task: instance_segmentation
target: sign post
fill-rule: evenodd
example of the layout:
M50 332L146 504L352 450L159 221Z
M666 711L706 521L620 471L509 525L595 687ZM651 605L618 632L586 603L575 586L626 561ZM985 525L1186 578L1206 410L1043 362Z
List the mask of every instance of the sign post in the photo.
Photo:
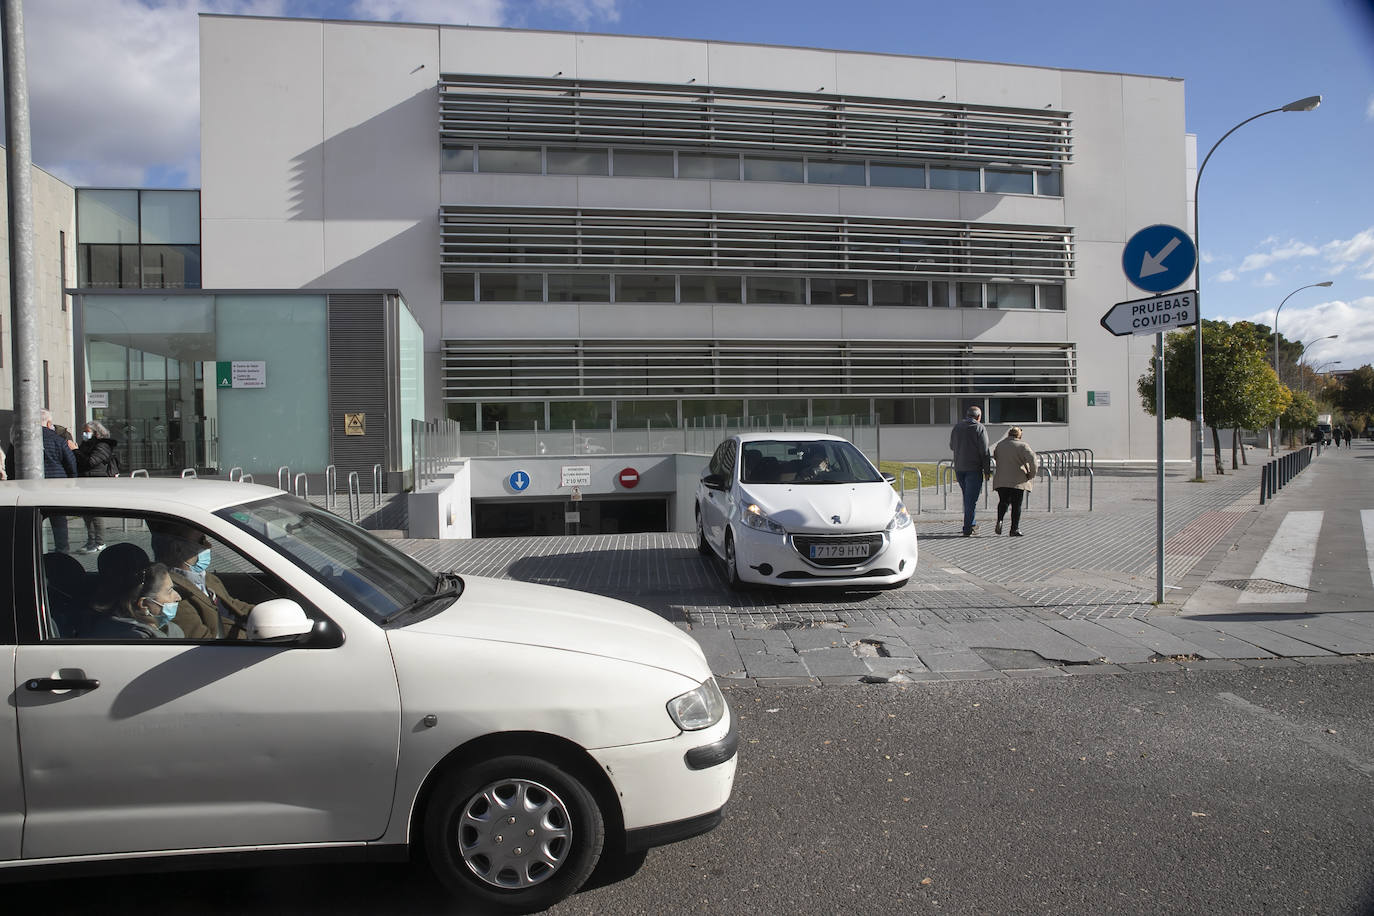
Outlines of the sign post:
M1166 330L1195 325L1201 334L1197 290L1175 291L1191 275L1196 265L1196 249L1190 236L1178 227L1160 224L1147 227L1134 234L1123 249L1122 266L1127 280L1142 291L1159 294L1150 298L1117 303L1101 319L1102 327L1115 336L1155 334L1157 457L1156 542L1156 604L1163 603L1164 584L1165 448L1164 444L1165 394L1164 338ZM1196 445L1200 469L1202 451L1201 379L1199 365L1199 402Z

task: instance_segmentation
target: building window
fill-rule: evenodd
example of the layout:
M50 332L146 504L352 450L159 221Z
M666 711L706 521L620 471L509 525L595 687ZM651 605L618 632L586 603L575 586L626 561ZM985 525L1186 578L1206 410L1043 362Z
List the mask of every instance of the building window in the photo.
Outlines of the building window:
M879 306L930 306L929 284L925 281L880 280L875 278L872 282L873 304Z
M1023 284L991 283L986 286L988 308L1013 309L1035 309L1035 290L1034 286Z
M815 304L864 305L868 304L868 280L846 279L814 278L810 282L810 303Z
M931 166L929 170L930 188L941 190L972 191L980 191L980 170L976 168L963 168L940 166Z
M675 280L674 275L652 275L627 274L615 276L616 302L674 302L676 297Z
M901 164L872 162L869 168L871 185L876 186L920 189L927 187L925 164Z
M804 300L804 280L800 278L767 276L769 277L746 277L746 301L750 303L789 304L801 304Z
M1016 194L1025 194L1029 195L1034 193L1034 174L1028 171L1014 170L1004 170L988 168L984 170L984 190L993 193Z
M614 149L612 159L613 174L622 177L653 177L670 178L674 177L674 154L670 151L659 151Z
M548 300L552 302L577 302L590 301L609 302L610 277L605 274L548 274Z
M471 302L476 300L476 283L475 274L468 272L445 272L443 276L442 299L446 301L461 302Z
M686 303L711 303L738 304L742 302L742 277L727 275L683 275L680 279L681 292L680 301Z
M1037 194L1047 196L1062 196L1062 173L1058 171L1040 171L1036 173Z
M1038 399L1033 398L990 397L988 401L988 422L997 424L1008 423L1033 423L1038 421Z
M1039 301L1039 308L1046 310L1054 310L1061 311L1065 310L1064 287L1057 285L1039 285L1037 289Z
M862 186L866 184L865 167L863 162L810 159L807 163L807 182L813 183Z
M477 171L487 173L528 173L538 174L542 172L542 153L540 149L487 147L482 145L477 152Z
M683 178L728 180L739 180L741 176L740 156L736 154L716 154L679 152L678 157L678 177Z
M1050 423L1067 423L1067 397L1045 397L1040 399L1041 411L1041 422Z
M777 158L752 157L746 155L743 160L743 176L745 180L756 181L791 182L800 183L805 181L803 161Z
M574 175L591 175L604 176L609 174L609 156L607 150L595 148L581 149L568 149L550 148L547 152L547 169L549 174Z
M535 302L544 301L542 274L481 273L480 278L480 301L486 302L497 301L526 301Z
M474 172L475 161L474 148L464 146L462 147L445 147L442 151L441 169L447 171Z
M983 304L983 283L961 282L957 284L958 296L958 307L963 308L981 308Z

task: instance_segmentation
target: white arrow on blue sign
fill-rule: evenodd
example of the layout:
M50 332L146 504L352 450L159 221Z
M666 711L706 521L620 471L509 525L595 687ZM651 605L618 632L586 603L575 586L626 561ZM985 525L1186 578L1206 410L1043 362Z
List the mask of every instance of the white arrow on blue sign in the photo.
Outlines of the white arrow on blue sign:
M508 482L511 489L517 492L523 491L528 488L530 481L530 477L527 472L520 470L516 470L508 477Z
M1148 292L1160 293L1175 289L1187 281L1196 264L1196 249L1190 237L1180 228L1163 223L1144 228L1133 235L1123 250L1122 263L1126 278L1135 286Z

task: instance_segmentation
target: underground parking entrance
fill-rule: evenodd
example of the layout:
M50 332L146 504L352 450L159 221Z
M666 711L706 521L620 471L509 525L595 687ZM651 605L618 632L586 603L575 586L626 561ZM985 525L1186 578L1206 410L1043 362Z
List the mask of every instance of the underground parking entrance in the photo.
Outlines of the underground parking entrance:
M666 496L635 498L589 497L574 502L567 500L472 500L473 536L477 538L563 535L568 534L626 534L670 531L670 499Z

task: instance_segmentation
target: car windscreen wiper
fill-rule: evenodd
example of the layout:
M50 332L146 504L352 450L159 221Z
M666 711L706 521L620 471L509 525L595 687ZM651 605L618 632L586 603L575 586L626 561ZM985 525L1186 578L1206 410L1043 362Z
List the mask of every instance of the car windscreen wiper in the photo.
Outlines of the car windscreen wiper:
M434 602L447 599L455 599L460 596L463 590L462 580L455 573L441 573L436 577L435 591L420 597L406 604L382 619L381 624L385 626L404 616L412 613Z

